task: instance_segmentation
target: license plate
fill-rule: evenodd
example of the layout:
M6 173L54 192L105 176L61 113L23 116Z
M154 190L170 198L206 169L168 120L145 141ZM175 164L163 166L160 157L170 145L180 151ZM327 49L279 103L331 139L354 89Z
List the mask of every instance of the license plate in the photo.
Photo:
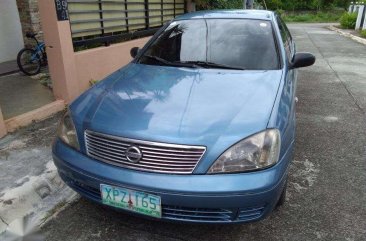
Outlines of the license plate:
M102 202L107 205L123 209L153 217L157 218L161 218L161 198L158 196L142 192L103 184L100 185L101 192Z

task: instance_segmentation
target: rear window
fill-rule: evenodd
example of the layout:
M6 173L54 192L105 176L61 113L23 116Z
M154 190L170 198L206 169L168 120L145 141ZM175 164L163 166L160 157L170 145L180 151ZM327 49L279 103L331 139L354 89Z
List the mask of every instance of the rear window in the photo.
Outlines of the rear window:
M144 55L156 56L162 59L172 62L189 62L202 61L209 62L251 70L270 70L279 68L279 60L271 22L263 20L241 19L199 19L195 20L185 20L172 22L147 49ZM145 64L162 64L149 58L142 57L139 62Z

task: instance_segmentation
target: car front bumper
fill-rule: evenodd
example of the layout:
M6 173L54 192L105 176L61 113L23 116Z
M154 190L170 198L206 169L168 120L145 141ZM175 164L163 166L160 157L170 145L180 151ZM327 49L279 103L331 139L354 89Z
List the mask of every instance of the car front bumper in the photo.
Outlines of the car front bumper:
M106 184L144 192L160 196L161 198L163 220L204 223L231 223L257 221L264 218L274 209L283 189L286 180L288 164L292 156L293 145L291 145L278 163L270 168L255 172L236 174L196 175L175 175L144 172L120 168L93 159L69 147L57 139L53 147L53 159L64 182L83 196L101 204L100 189L100 184Z

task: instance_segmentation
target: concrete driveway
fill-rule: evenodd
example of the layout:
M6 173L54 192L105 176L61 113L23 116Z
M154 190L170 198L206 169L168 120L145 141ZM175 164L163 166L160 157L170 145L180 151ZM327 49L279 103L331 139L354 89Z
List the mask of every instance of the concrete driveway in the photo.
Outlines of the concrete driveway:
M151 221L116 212L81 199L61 212L43 228L48 240L58 241L79 240L247 240L366 240L366 169L365 154L366 136L365 132L366 84L366 47L324 28L325 24L295 24L289 26L297 43L298 51L309 51L317 56L316 66L301 70L299 74L298 95L299 100L297 112L297 140L295 158L290 169L288 199L285 205L265 220L251 224L219 226L215 225L186 225Z
M13 117L33 110L55 101L55 97L53 95L52 90L42 85L38 79L34 79L21 73L17 73L9 75L0 77L0 104L5 119L9 119Z

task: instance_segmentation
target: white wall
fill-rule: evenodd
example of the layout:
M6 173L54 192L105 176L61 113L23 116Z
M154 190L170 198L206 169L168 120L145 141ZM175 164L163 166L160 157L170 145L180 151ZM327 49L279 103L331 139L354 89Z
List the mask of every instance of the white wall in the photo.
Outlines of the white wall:
M0 0L0 63L11 60L15 60L18 52L24 46L21 27L17 6L15 0Z

